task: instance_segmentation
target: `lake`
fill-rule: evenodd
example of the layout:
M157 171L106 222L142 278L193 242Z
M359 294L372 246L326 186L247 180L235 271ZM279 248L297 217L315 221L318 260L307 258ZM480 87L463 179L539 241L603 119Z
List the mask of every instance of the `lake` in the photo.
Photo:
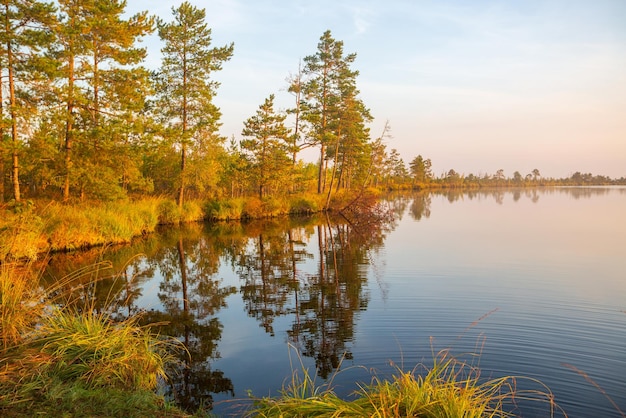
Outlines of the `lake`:
M182 340L191 353L164 392L192 410L203 404L221 415L237 414L236 404L247 398L248 391L257 396L275 395L296 369L318 370L317 384L331 383L337 393L345 397L358 387L355 382L370 383L372 376L390 377L396 369L411 370L419 364L429 365L441 350L480 368L483 379L517 375L518 390L550 390L558 406L570 417L621 417L626 410L626 187L597 187L422 193L397 196L383 202L394 213L394 220L379 221L320 216L245 223L217 223L164 229L129 246L53 256L44 278L51 281L103 259L112 261L113 270L86 271L85 280L94 275L116 276L82 290L82 298L122 316L143 311L147 322L167 321L160 332ZM550 416L550 403L519 399L510 409L523 417Z

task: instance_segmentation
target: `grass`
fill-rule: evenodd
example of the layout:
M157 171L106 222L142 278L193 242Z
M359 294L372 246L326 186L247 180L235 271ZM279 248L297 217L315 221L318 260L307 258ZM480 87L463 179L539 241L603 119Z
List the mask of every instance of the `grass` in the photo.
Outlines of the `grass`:
M29 278L25 273L20 273L5 263L0 266L0 333L1 347L3 351L18 344L22 340L22 336L25 331L31 329L40 317L42 313L42 307L39 302L40 298L40 292L34 281Z
M397 367L392 379L382 379L374 376L370 384L360 386L348 400L336 395L332 388L332 382L319 386L307 370L302 368L302 378L298 371L293 372L291 380L280 392L278 397L253 398L254 406L245 413L246 417L377 417L381 418L394 417L449 418L455 417L474 418L494 417L501 418L514 416L510 411L519 401L534 401L546 403L551 417L559 409L547 387L536 380L530 379L540 390L517 390L517 382L520 378L511 376L495 379L481 380L479 368L452 357L447 350L436 354L432 366L419 365L411 371L404 371Z
M323 210L324 197L316 194L304 194L287 198L269 197L262 199L255 197L214 200L210 201L187 201L181 209L173 200L161 197L144 199L136 201L124 200L105 203L89 203L69 205L56 202L39 201L17 206L6 206L0 209L0 261L34 260L49 252L72 251L110 244L122 244L131 242L134 238L151 233L160 225L175 225L206 220L232 220L269 218L291 214L309 214Z
M2 346L0 350L0 416L13 416L56 415L68 416L184 416L181 412L170 406L156 391L159 383L166 379L165 367L174 360L171 352L182 347L176 342L151 333L151 328L137 325L140 317L136 316L116 322L106 310L97 311L89 306L78 309L75 304L63 302L71 301L71 296L64 293L63 288L76 289L84 275L92 277L105 277L94 273L103 268L106 264L95 265L62 279L46 289L40 287L37 278L24 269L4 264L0 273L0 288L2 305L0 316Z
M47 380L51 377L66 382L79 382L88 388L106 387L130 390L137 389L154 390L159 379L165 379L165 364L169 357L167 352L165 343L150 333L149 329L137 326L135 317L116 323L106 314L89 311L82 313L58 309L54 309L51 313L47 314L29 338L27 346L38 354L37 364L32 364L31 368L36 370L37 378Z

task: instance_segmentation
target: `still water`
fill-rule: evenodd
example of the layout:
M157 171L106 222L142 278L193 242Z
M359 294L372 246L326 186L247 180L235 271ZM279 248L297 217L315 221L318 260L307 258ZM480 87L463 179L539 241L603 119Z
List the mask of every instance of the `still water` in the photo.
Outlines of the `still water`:
M250 392L255 396L275 395L296 369L317 370L317 383L331 382L337 394L348 396L356 387L355 382L369 383L373 375L389 378L398 367L408 371L421 363L428 365L439 350L449 350L453 355L480 368L483 379L518 375L518 390L546 390L538 381L550 389L559 407L570 417L621 417L626 411L626 188L572 188L407 194L385 202L395 219L381 223L320 217L275 220L263 222L196 225L162 231L129 246L54 257L45 276L50 281L102 259L111 260L114 269L91 274L116 276L84 291L85 296L123 316L144 310L147 322L168 321L160 333L174 336L187 345L192 360L185 360L164 392L192 411L202 404L220 415L237 414L236 405ZM521 400L510 408L520 417L550 416L550 403ZM552 416L564 416L557 409Z

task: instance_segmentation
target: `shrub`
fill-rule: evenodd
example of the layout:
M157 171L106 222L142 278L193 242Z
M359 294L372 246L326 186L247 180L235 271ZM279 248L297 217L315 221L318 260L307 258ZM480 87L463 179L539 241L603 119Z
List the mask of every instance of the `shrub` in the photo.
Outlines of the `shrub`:
M242 219L258 219L264 217L263 207L263 203L260 198L254 197L250 197L246 199L242 209L242 216L241 214Z
M194 201L184 202L181 217L181 222L194 222L201 221L205 219L205 215L204 211L202 207L198 202Z
M304 195L293 198L290 203L290 208L289 212L293 214L308 214L318 212L322 209L323 205L319 195Z
M273 217L281 215L289 214L289 205L287 201L277 197L268 197L262 200L262 216L267 217Z
M158 213L158 220L159 224L177 224L181 222L181 214L179 208L175 202L171 200L164 200L159 203L157 211Z

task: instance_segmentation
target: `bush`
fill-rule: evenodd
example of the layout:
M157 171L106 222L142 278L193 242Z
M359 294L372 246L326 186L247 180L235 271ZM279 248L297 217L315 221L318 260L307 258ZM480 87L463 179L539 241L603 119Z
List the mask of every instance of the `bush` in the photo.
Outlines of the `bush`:
M318 195L304 195L293 198L290 203L290 208L289 212L293 214L308 214L318 212L323 208L323 204Z
M246 199L242 209L242 216L241 214L242 219L258 219L264 217L263 207L263 203L260 198L255 197L251 197Z
M226 200L212 200L206 203L204 208L206 219L211 220L234 220L241 219L244 205L244 199L228 199Z
M287 214L289 213L289 205L287 201L280 198L274 197L268 197L262 200L262 209L263 217L274 217Z
M181 222L196 222L201 221L205 219L205 213L202 207L198 202L194 201L184 202L181 217Z
M174 201L170 200L164 200L159 203L157 210L158 216L158 220L159 224L179 224L181 221L181 213L178 206Z

